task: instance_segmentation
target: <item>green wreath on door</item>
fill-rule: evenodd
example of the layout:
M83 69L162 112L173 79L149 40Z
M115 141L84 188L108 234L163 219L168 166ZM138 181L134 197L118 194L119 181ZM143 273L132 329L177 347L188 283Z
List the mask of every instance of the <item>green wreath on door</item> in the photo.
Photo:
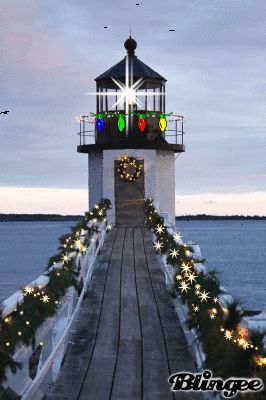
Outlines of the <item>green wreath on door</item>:
M143 173L143 166L136 158L132 157L130 157L126 155L126 156L121 157L118 163L118 165L116 169L116 173L121 177L119 178L123 181L130 182L135 182Z

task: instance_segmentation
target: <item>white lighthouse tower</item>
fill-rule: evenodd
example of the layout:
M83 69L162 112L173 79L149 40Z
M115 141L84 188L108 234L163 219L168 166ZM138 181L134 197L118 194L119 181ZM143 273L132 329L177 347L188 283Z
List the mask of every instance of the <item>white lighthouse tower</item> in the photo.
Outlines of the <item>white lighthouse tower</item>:
M173 220L175 216L175 155L185 151L183 140L183 117L165 112L165 87L166 79L138 59L134 52L138 44L131 37L123 43L127 52L125 58L96 78L96 112L80 118L80 144L77 148L78 153L88 153L89 201L90 208L103 197L111 200L115 213L115 221L116 225L133 226L140 226L144 224L144 200L149 197L159 202L161 209L168 212Z

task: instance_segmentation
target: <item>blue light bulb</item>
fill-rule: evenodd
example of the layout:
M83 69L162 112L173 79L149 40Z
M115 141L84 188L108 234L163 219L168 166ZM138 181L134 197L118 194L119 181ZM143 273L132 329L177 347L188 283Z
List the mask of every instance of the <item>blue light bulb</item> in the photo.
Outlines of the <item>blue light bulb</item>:
M104 120L100 118L98 118L97 121L97 129L100 133L104 128L104 124L105 126Z

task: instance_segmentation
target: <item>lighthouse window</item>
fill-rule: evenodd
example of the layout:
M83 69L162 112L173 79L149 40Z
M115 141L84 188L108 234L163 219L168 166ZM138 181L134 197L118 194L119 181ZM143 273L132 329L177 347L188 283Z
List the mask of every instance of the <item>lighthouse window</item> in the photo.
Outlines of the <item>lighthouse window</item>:
M108 109L107 107L105 111L118 111L116 110L121 109L121 105L120 104L116 104L119 98L119 92L117 90L111 89L107 89L107 93L112 93L112 95L108 96ZM113 95L114 91L118 94L117 95Z
M161 111L162 109L161 104L161 97L160 92L161 94L160 88L155 88L157 89L146 89L147 93L147 95L145 98L145 107L144 109L148 111Z

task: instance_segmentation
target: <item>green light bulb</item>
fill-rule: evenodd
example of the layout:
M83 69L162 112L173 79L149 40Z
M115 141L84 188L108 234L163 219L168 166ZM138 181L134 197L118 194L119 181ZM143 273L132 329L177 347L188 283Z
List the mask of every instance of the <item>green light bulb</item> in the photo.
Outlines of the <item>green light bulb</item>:
M124 129L125 127L125 121L124 116L120 115L119 114L118 124L118 128L121 133Z

